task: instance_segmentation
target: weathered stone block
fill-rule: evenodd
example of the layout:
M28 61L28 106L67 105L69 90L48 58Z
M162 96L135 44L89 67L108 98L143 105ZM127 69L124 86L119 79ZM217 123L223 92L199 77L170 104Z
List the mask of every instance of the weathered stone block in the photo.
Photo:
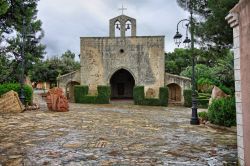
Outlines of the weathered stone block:
M236 69L240 70L240 58L236 58L238 59L234 59L234 69Z
M235 90L236 92L240 92L241 90L241 81L235 81Z
M238 114L238 113L236 114L236 119L237 119L237 125L241 125L242 126L243 125L243 117L242 116L243 114ZM238 126L237 127L238 127ZM240 126L239 127L240 127Z
M242 103L237 103L236 101L236 109L237 113L242 114Z
M69 107L67 98L63 95L63 90L60 88L53 88L52 90L51 88L47 94L46 100L48 108L49 108L49 110L57 112L65 112L69 111Z
M236 48L235 50L234 48L234 59L236 59L240 58L240 48Z
M242 102L241 92L235 92L236 100L236 102Z
M241 75L240 70L235 70L234 76L235 74L235 80L238 81L236 80L241 80Z
M237 143L238 147L244 147L243 142L243 137L239 136L238 135Z
M240 46L240 38L239 37L235 37L234 40L234 48L239 48Z
M18 113L24 111L25 108L24 107L20 101L17 93L13 91L9 91L0 98L0 112L9 113Z
M146 93L146 97L148 98L152 98L156 97L156 94L154 89L150 88L149 88Z
M239 27L238 26L234 28L233 31L233 36L234 38L239 37Z

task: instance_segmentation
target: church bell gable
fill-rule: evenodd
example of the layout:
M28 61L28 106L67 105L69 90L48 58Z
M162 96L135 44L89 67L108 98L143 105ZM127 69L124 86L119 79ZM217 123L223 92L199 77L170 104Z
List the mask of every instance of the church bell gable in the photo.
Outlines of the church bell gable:
M109 30L110 32L110 37L126 37L126 31L131 29L131 34L129 35L134 36L136 36L136 19L130 17L122 14L123 15L121 15L110 20L110 26ZM120 32L120 36L115 36L115 31L117 28Z

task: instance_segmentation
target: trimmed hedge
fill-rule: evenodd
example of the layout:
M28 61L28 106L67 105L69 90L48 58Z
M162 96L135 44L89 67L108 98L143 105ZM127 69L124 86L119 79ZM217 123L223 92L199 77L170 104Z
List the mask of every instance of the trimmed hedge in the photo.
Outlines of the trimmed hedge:
M97 87L98 91L97 102L100 104L106 104L110 102L111 90L112 89L108 86L99 86Z
M14 83L8 83L4 84L0 84L0 96L12 90L16 92L20 95L20 84ZM32 103L32 99L33 93L32 87L28 86L29 85L24 85L24 89L25 99L26 103L30 103L28 104Z
M133 94L134 104L137 105L143 105L144 95L144 86L137 86L136 87L135 86L133 90Z
M200 96L196 97L197 101L197 104L198 108L208 108L209 102L209 98L210 98L209 94L203 93L199 93L198 95ZM192 107L192 90L184 90L184 106L187 107Z
M84 86L78 85L74 87L75 102L77 103L88 104L109 104L110 102L110 100L111 90L109 86L97 86L98 94L97 96L92 96L88 95L89 88L88 86Z
M208 108L209 104L209 99L197 99L198 108Z
M199 93L197 99L198 108L208 108L209 104L209 99L210 101L211 94L201 93Z
M192 107L192 90L184 90L184 106L187 107Z
M146 98L140 103L143 103L138 105L154 106L161 106L160 101L159 103L159 99L153 98Z
M99 104L97 101L97 96L93 96L87 95L88 96L84 96L82 99L82 102L80 103L85 104Z
M162 106L168 106L168 100L169 96L168 89L167 87L160 87L159 99L161 107Z
M144 86L135 86L133 90L133 95L134 103L135 105L139 105L156 106L167 106L168 104L168 88L166 87L161 87L159 93L159 99L151 98L145 98L144 91Z
M228 127L235 126L236 124L236 113L235 98L233 97L227 97L229 98L225 98L217 99L213 100L211 105L209 106L208 113L208 118L211 123Z
M75 102L78 103L82 103L83 102L83 98L88 94L88 88L89 90L88 86L83 86L77 85L75 86L74 87L74 92Z

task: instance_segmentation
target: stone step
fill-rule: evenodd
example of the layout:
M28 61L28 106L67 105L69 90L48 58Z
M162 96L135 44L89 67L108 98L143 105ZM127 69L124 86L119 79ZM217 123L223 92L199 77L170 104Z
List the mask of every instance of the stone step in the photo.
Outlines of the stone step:
M169 101L168 106L182 106L184 105L180 102L177 102Z

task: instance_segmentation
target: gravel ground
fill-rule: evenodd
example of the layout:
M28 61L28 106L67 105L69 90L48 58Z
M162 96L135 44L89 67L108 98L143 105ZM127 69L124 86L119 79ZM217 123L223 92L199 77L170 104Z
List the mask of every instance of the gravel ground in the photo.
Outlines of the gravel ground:
M15 166L24 165L70 165L74 166L81 165L104 165L173 165L178 166L191 165L195 166L202 165L211 165L219 166L224 164L236 165L237 157L237 148L236 133L231 131L216 129L204 125L196 126L189 125L191 110L187 108L177 107L163 108L165 107L151 107L135 106L131 104L90 105L70 104L70 111L65 113L58 113L47 111L44 103L39 97L35 97L36 101L40 103L43 107L40 111L33 111L16 114L0 114L0 165L11 165Z

